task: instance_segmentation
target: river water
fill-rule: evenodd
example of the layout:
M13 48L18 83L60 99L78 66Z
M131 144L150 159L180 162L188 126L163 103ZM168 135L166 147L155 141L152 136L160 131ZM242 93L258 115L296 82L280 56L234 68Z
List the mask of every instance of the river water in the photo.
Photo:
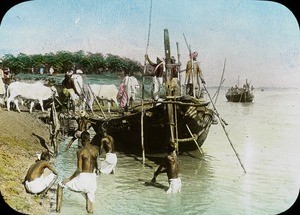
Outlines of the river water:
M150 181L157 166L157 160L166 154L158 154L147 156L146 164L142 165L140 156L125 154L118 152L118 163L115 175L99 175L97 179L98 188L94 205L94 214L269 214L277 214L286 210L292 205L298 196L300 184L300 147L299 143L300 113L300 90L290 89L275 89L255 90L255 97L253 103L231 103L226 101L224 88L220 93L216 107L221 117L228 123L226 130L233 145L239 155L247 173L243 171L221 125L212 125L207 139L202 147L202 152L196 151L181 154L179 158L180 176L182 180L182 192L178 194L166 194L168 184L166 174L159 175L155 187L146 183ZM76 170L76 153L78 146L75 142L67 153L64 148L69 138L60 144L60 152L56 160L56 166L59 171L59 181L71 175ZM65 190L61 214L86 214L84 197L80 194ZM209 89L212 95L216 89Z
M300 147L299 143L300 135L300 89L271 89L267 88L264 91L254 89L255 97L253 103L231 103L226 101L225 95L226 89L221 90L216 107L220 115L228 124L225 129L245 168L247 173L244 173L221 125L212 125L208 137L202 147L202 152L196 151L181 154L179 158L180 176L182 180L182 192L178 194L165 194L168 184L166 175L158 175L156 187L144 182L150 181L159 161L165 154L148 155L144 166L142 164L140 155L131 155L117 152L118 160L116 175L99 175L97 179L98 185L94 207L94 214L212 214L277 214L286 210L292 205L298 196L300 185ZM78 146L75 142L67 153L65 147L70 137L60 144L60 151L55 164L59 172L59 181L71 175L76 170L76 153ZM65 190L61 214L86 214L84 197L80 194ZM112 83L118 85L123 78L112 74L104 76L90 76L84 80L88 83ZM51 77L58 83L63 79L63 75ZM150 90L150 84L145 86L147 96ZM209 87L209 91L212 96L216 90ZM57 214L51 210L50 214ZM32 77L32 79L41 77Z

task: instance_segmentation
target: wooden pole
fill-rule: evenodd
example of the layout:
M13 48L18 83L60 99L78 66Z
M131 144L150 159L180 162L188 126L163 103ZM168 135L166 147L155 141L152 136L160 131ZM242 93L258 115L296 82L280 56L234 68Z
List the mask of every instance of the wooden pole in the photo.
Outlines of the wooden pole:
M176 137L176 144L177 154L179 154L179 144L178 137L179 139L178 132L178 125L177 110L177 106L176 104L174 105L175 111L175 127L176 133L175 131ZM181 71L180 70L180 64L181 66L180 59L179 44L180 43L176 42L177 51L178 61L179 67L175 69L177 70L175 71ZM181 96L181 83L180 76L179 72L177 73L177 77L179 78L179 92ZM176 97L176 93L177 93L175 89L174 96L174 100L177 100L175 99ZM177 86L178 88L178 85Z
M223 80L225 69L226 59L225 57L223 69L221 77L219 86L217 92L215 100L214 104L215 103L216 104L218 97L221 86L224 80L224 78Z
M201 147L200 149L199 145L196 140L195 140L193 135L188 125L186 123L186 126L190 134L193 139L193 140L195 143L200 153L202 154Z
M223 120L219 115L219 114L215 106L207 89L205 84L203 83L204 88L207 93L208 96L212 104L217 117L218 117L218 118L223 129L230 144L240 164L245 173L246 173L246 171L244 167L238 154L233 145L225 128Z
M170 68L171 60L171 56L170 45L169 34L168 29L164 29L164 43L165 49L166 63L167 81L166 85L167 87L166 92L167 96L169 96L171 95L170 82L171 66ZM174 142L174 129L174 114L173 105L171 104L167 104L168 118L169 123L170 127L170 131L171 141Z
M146 67L146 58L144 61L144 67L142 77L142 100L141 117L141 139L142 155L142 159L144 165L145 163L145 156L144 139L144 95L145 87L144 87ZM150 36L151 28L151 24L152 6L152 0L150 2L149 23L148 30L148 35L146 49L145 54L149 53L148 52Z
M91 92L91 93L95 100L100 109L101 112L105 119L107 118L99 102L97 98L94 94L94 93L91 88L89 84L88 85L89 89Z

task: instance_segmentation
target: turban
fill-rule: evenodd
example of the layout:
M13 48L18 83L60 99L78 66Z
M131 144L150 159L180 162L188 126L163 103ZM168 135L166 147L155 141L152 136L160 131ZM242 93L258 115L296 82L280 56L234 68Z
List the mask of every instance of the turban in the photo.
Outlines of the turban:
M194 58L198 56L198 53L196 51L190 54L190 58Z

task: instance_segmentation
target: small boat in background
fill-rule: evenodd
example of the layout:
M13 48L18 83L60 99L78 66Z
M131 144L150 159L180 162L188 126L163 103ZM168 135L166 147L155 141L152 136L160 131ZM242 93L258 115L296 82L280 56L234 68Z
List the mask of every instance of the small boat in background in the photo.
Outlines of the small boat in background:
M252 85L250 88L250 84L247 82L247 78L246 81L246 83L242 86L244 87L239 87L236 85L233 87L229 88L227 92L226 93L226 97L229 102L252 102L254 98L253 89L254 89Z

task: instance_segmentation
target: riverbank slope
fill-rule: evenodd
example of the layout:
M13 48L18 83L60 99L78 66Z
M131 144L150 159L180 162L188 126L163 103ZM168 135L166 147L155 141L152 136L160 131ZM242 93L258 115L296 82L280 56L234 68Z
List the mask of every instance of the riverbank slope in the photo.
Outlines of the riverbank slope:
M18 112L2 110L0 108L0 188L3 198L8 205L15 210L21 213L30 214L46 214L50 208L50 202L53 201L53 193L49 192L44 198L39 197L26 193L25 189L22 183L29 167L34 163L37 158L37 153L40 153L48 147L49 139L49 131L47 125L33 115L27 112L18 113Z

